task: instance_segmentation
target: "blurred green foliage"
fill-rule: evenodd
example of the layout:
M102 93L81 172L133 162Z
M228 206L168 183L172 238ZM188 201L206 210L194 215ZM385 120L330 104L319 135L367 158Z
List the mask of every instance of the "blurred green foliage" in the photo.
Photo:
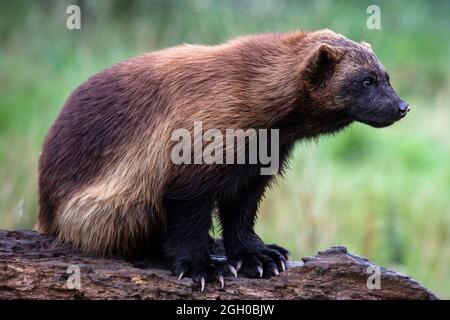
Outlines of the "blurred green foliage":
M144 52L182 43L215 44L236 36L250 33L329 28L357 41L368 41L391 74L392 83L402 97L412 105L413 111L402 121L387 129L375 129L357 124L337 136L321 138L319 142L299 143L288 174L268 194L262 206L257 229L266 241L279 243L290 248L295 259L331 245L340 244L379 263L398 269L414 277L443 297L450 298L450 109L450 2L446 1L237 1L200 0L194 1L112 1L0 0L0 228L28 228L33 225L37 212L37 163L43 138L69 93L88 76L116 62ZM82 11L82 30L66 29L66 7L73 3L79 4ZM382 30L370 30L366 28L367 8L372 3L381 7Z

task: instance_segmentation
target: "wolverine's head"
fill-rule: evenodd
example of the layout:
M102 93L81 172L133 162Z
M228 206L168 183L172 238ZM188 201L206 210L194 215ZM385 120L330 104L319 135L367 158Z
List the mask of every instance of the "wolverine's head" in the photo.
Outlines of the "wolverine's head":
M323 31L315 34L316 47L303 65L307 88L313 100L317 101L318 107L342 110L350 119L376 127L384 127L390 125L404 117L410 109L408 104L399 97L391 86L389 76L384 67L377 58L369 45L365 43L356 43L330 31Z

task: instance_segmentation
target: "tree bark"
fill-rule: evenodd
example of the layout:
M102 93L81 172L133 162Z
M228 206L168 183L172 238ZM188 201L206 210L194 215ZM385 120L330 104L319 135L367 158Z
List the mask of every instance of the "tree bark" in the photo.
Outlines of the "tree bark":
M26 230L20 231L0 231L0 299L290 299L438 299L435 295L408 276L376 266L365 258L348 253L345 247L337 246L318 253L315 257L304 257L302 262L291 262L287 271L271 279L225 278L225 288L221 289L219 283L208 283L203 293L199 292L199 285L188 278L178 280L171 275L164 264L156 261L131 263L117 258L99 258L85 255L67 245L56 245L53 237ZM77 289L76 283L78 269L81 288ZM378 284L376 277L378 270L380 275Z

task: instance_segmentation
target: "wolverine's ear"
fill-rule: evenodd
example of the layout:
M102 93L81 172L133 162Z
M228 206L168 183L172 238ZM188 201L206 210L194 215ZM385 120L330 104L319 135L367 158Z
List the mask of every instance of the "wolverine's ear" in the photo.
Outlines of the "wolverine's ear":
M372 47L371 44L364 41L362 41L361 44L362 45L368 49L368 50L372 51Z
M314 51L306 60L303 66L303 73L305 78L310 84L314 85L318 85L323 84L326 80L330 78L336 66L342 59L344 55L342 48L333 46L326 44L320 44Z

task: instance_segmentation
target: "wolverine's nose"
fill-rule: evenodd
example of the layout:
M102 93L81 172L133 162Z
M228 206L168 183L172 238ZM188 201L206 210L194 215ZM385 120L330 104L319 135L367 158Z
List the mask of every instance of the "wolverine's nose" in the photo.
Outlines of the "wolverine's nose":
M410 110L410 106L404 101L401 101L398 106L398 110L401 116L405 116L407 112L411 111Z

